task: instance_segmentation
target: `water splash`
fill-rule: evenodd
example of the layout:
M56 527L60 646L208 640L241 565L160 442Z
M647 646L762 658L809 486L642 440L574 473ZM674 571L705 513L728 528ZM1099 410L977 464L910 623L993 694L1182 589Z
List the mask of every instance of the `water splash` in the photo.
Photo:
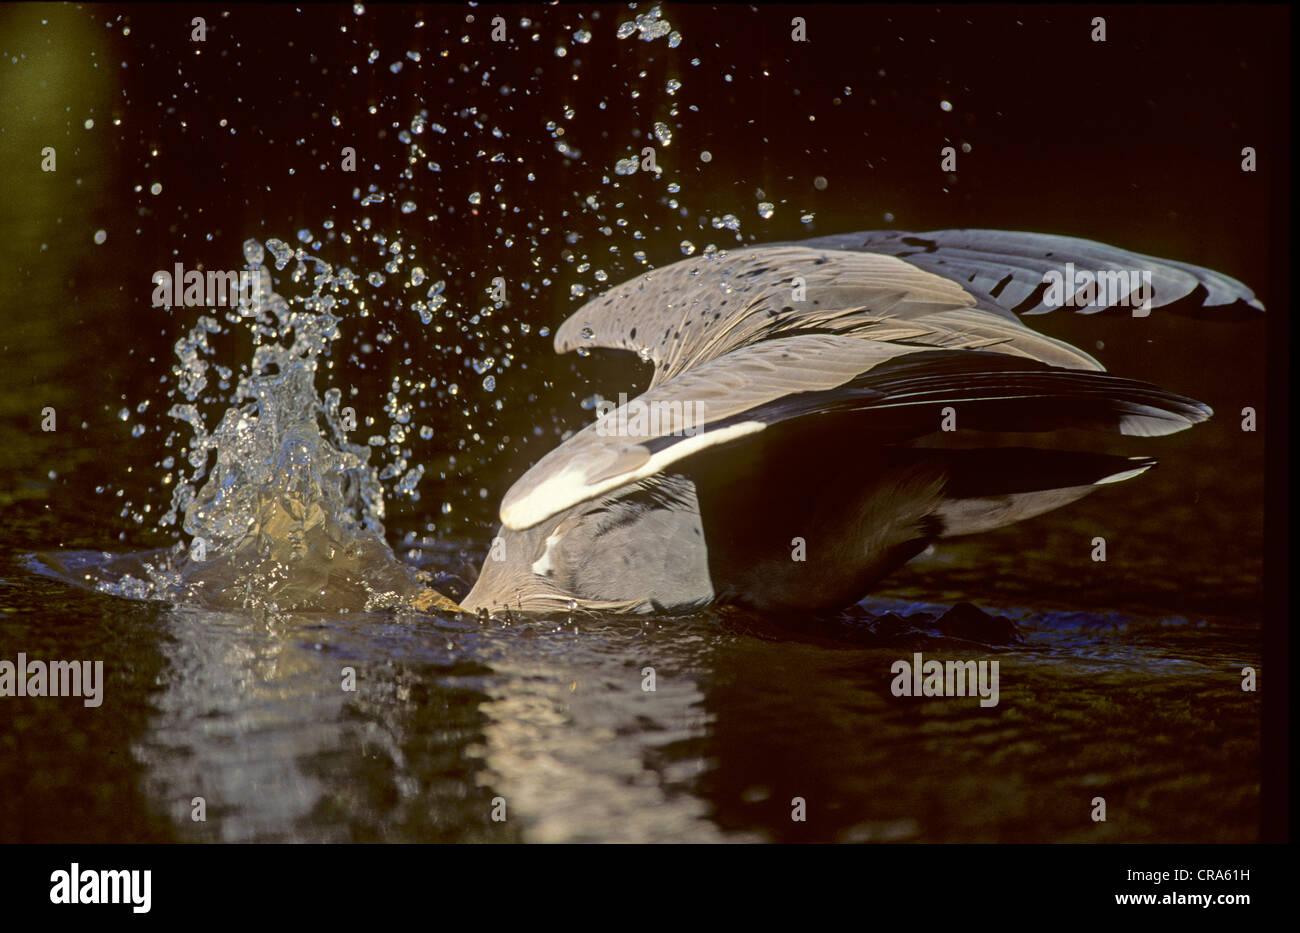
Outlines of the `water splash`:
M519 415L534 352L550 353L550 327L517 319L553 304L557 294L572 309L634 268L652 266L644 246L659 231L700 238L714 212L713 228L741 240L735 199L704 214L681 193L699 168L693 159L664 159L642 172L642 147L700 140L684 126L699 120L700 104L685 99L682 39L656 6L614 29L595 22L574 33L569 55L551 67L575 79L592 67L587 57L601 43L654 42L666 56L667 74L630 73L596 100L599 112L636 102L638 132L596 150L603 117L558 97L542 103L546 148L515 160L506 156L523 141L494 115L522 91L506 66L495 64L457 84L466 100L432 113L403 92L379 98L354 114L323 106L321 124L337 129L370 115L389 123L394 169L350 188L351 202L314 231L295 223L287 239L245 243L244 261L311 294L286 299L267 290L265 308L206 312L177 344L170 414L191 439L167 438L161 496L138 508L127 498L121 514L142 526L164 509L162 529L185 538L171 549L120 558L100 554L62 559L79 582L121 595L186 603L278 607L332 606L328 563L353 590L341 598L347 606L399 605L411 568L396 564L384 540L384 500L417 500L422 486L442 508L416 514L423 536L418 547L400 547L409 560L425 559L434 544L482 542L497 516L484 514L488 494L477 480L540 438L562 439L572 427L572 412ZM345 359L375 379L394 367L383 410L389 422L349 441L341 392L322 383ZM437 58L359 46L351 74L383 70L404 53L410 70L426 71L458 56L456 44ZM581 168L558 209L530 194L554 161ZM250 334L255 350L243 372L217 365L213 345L229 342L232 325L239 338ZM468 229L476 248L462 256L449 244L438 263L417 260L415 244L463 235ZM319 258L337 248L358 271L331 267ZM362 561L345 566L356 548L393 572L387 576ZM414 439L433 440L439 443L417 463ZM464 41L462 25L447 24L445 36ZM478 166L472 185L457 173ZM343 320L352 340L336 343ZM706 256L719 252L713 243L699 242Z
M273 291L262 245L250 239L243 246L257 289L226 317L247 327L255 346L250 366L241 375L215 430L208 431L200 407L209 402L210 335L226 332L218 320L205 316L176 344L175 391L180 398L168 413L192 430L186 459L191 471L180 470L164 526L179 519L188 539L162 551L97 559L83 554L44 555L41 560L59 575L108 594L217 608L268 611L367 610L403 607L453 609L454 605L427 587L424 574L398 560L384 539L384 490L369 448L347 440L355 415L339 406L343 395L337 387L319 393L316 383L321 361L340 334L335 310L357 291L357 276L273 238L266 243L278 271L297 258L294 281L312 278L312 295L291 302ZM401 482L413 486L423 470L413 468Z

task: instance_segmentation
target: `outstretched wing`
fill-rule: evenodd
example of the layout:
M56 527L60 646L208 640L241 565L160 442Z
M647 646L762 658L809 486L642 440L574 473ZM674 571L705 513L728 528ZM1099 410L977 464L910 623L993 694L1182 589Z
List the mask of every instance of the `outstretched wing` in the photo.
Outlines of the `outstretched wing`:
M992 230L951 230L920 234L896 231L844 234L791 244L755 247L681 261L625 282L577 310L555 333L555 348L562 353L589 346L633 351L656 365L652 386L738 348L763 340L801 333L837 333L940 347L995 348L1074 368L1102 369L1092 357L1064 343L1039 335L1021 323L1017 315L1049 312L1047 274L1065 272L1067 264L1091 274L1149 273L1151 307L1162 307L1198 295L1205 306L1263 309L1251 290L1234 279L1208 269L1139 254L1079 238ZM1096 313L1108 303L1077 307L1079 313Z
M881 339L906 339L926 331L908 325L913 318L940 311L974 306L974 299L957 284L888 256L788 246L736 250L722 257L702 257L685 260L627 281L577 311L556 331L555 346L560 353L593 346L630 350L655 363L654 386L738 348L771 338L801 333L862 333L865 327L883 325L890 332Z
M847 335L805 334L756 343L710 361L655 387L581 431L543 457L506 493L501 506L502 523L520 531L576 504L659 473L680 460L789 420L832 411L871 412L860 431L876 431L880 441L918 437L937 430L944 406L960 406L962 427L993 431L1046 431L1072 427L1111 430L1130 435L1151 436L1179 431L1210 416L1207 406L1151 385L1095 371L1051 366L1022 356L975 350L932 350Z
M1082 350L1031 330L1017 315L1048 312L1046 275L1069 264L1092 273L1149 273L1151 308L1198 297L1207 306L1263 307L1245 285L1219 273L1071 237L983 230L959 230L917 234L893 231L847 234L790 244L750 248L678 262L621 284L573 314L555 333L557 351L599 346L632 351L656 365L649 391L614 413L611 423L590 425L541 459L505 494L500 515L506 527L525 529L579 502L653 475L685 457L789 419L827 411L871 409L879 430L918 436L934 429L933 411L945 404L962 404L964 426L997 430L1047 430L1083 426L1148 436L1180 430L1209 416L1208 407L1145 383L1106 376L1100 363ZM636 422L635 407L659 412L658 422ZM1087 314L1102 306L1077 308Z
M799 244L811 248L859 251L889 255L959 283L985 305L992 304L1019 314L1034 315L1052 312L1056 306L1046 300L1045 274L1064 271L1067 264L1092 274L1149 272L1152 291L1151 307L1164 307L1196 295L1201 300L1188 303L1188 307L1223 308L1241 305L1241 309L1265 310L1250 288L1234 278L1206 268L1129 251L1082 238L1040 233L978 229L961 229L915 233L904 231L873 231L816 238ZM1115 306L1104 300L1094 305L1078 307L1078 313L1091 314Z

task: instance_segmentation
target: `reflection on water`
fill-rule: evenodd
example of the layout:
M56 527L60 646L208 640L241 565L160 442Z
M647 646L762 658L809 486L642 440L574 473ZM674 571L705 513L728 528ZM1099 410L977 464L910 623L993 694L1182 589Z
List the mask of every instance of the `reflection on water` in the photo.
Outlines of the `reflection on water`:
M489 823L475 787L483 768L475 762L484 727L482 679L488 670L452 647L455 639L473 632L449 628L416 639L407 620L371 616L337 619L252 620L245 616L202 610L170 610L159 613L169 637L162 650L170 672L148 728L133 745L132 752L147 767L146 794L172 816L178 838L227 841L472 840L511 837L512 827ZM206 824L191 821L192 797L203 796L208 807ZM355 670L355 690L344 691L345 668Z
M146 605L147 614L109 624L150 631L148 642L118 645L114 631L100 645L109 675L103 713L115 722L144 707L123 747L90 744L81 757L134 758L139 796L96 814L98 831L64 824L56 809L41 814L42 836L241 841L744 841L1243 841L1256 838L1258 814L1258 694L1241 691L1241 667L1260 664L1253 631L1227 622L1009 610L1021 641L989 646L941 630L942 607L880 599L847 617L818 624L755 620L726 611L651 620L584 617L512 621L397 614L263 616ZM1000 660L1000 701L983 709L976 698L903 698L892 696L890 664L919 650L928 657ZM51 701L21 708L34 730L67 714ZM75 620L78 603L105 599L61 588L47 590ZM1095 824L1089 817L1095 796L1107 798L1108 821ZM206 799L207 822L190 820L194 797ZM794 798L804 798L807 821L791 820ZM146 683L124 673L140 666L155 671ZM6 837L25 836L7 812ZM355 670L355 691L343 689L346 668ZM0 654L11 656L16 642L6 636ZM647 667L654 670L654 692L645 690ZM491 818L503 800L506 820Z

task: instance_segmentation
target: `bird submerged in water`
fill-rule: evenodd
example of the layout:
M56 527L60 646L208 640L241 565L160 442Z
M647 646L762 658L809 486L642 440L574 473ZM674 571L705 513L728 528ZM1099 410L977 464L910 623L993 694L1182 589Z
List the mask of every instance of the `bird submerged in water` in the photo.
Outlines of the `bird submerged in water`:
M463 609L531 612L578 608L618 612L684 611L723 602L762 611L839 609L860 600L876 582L940 539L995 529L1073 502L1099 486L1138 476L1156 461L1058 449L933 446L974 432L1048 432L1082 428L1146 437L1175 433L1211 417L1209 406L1148 383L1111 375L1089 353L1026 327L1021 318L1064 306L1088 314L1116 307L1141 318L1151 307L1263 309L1247 286L1214 271L1070 237L988 230L952 230L927 233L867 232L750 248L678 262L623 283L573 314L554 335L558 353L597 347L630 351L655 365L648 390L572 436L529 469L504 496L501 530ZM1077 270L1088 270L1096 284L1079 295Z

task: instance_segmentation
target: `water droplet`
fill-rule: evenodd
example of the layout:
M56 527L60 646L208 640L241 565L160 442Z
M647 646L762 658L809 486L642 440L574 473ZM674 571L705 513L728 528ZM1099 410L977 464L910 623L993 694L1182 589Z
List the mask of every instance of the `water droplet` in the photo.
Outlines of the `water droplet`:
M158 182L154 182L150 188L150 193L155 196L159 195L162 190L162 185Z
M682 240L680 246L681 250L683 254L688 256L692 255L697 251L695 246L690 240Z
M946 100L940 100L940 108L945 112L950 112L954 109L952 103Z
M765 201L758 204L758 213L762 219L770 219L774 214L774 205L770 202Z
M294 256L294 249L287 244L276 238L272 238L267 241L266 245L275 258L275 265L278 270L282 270Z
M706 163L711 162L712 157L711 152L706 150L701 152L699 157L701 161Z
M665 148L671 144L672 136L671 130L664 122L655 122L653 130L655 137Z
M94 232L93 240L96 245L101 245L106 242L107 236L106 230L101 229Z

